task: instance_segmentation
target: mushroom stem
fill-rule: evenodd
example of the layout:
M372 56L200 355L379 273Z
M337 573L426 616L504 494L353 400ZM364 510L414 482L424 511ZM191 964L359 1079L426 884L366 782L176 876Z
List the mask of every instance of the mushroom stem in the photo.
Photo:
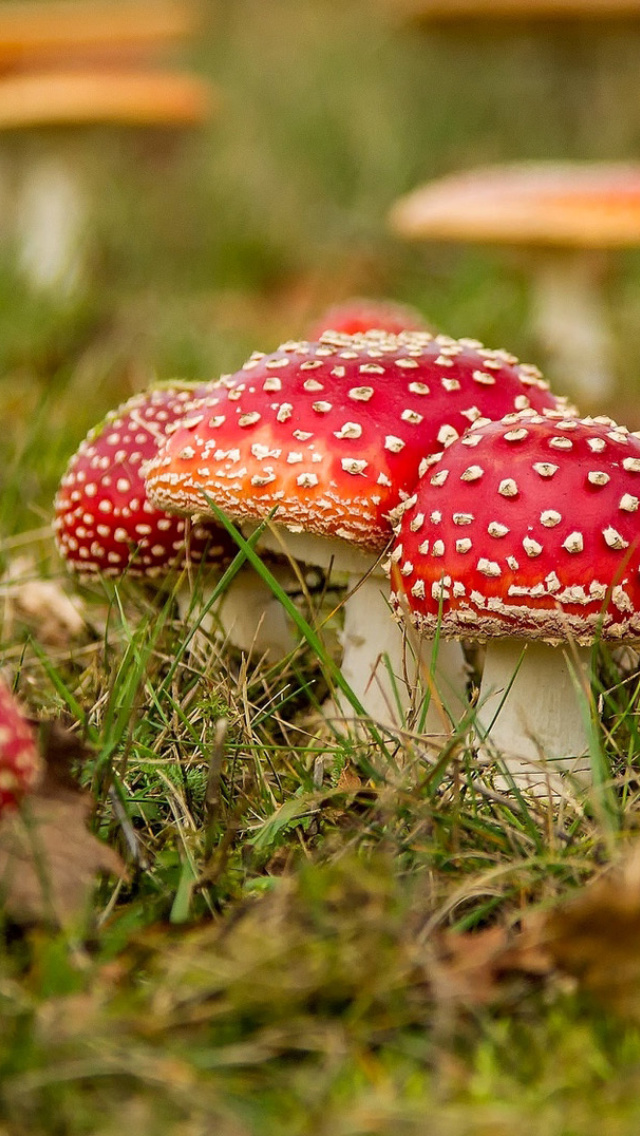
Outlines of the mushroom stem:
M344 620L341 643L343 649L341 671L367 713L378 724L392 728L405 725L415 699L414 692L418 682L418 674L431 674L433 643L421 642L419 658L415 657L407 643L403 631L391 616L385 580L374 571L359 582L344 604ZM451 724L464 714L466 676L463 652L458 642L440 642L433 672L433 688L428 709L420 728L427 734L450 734ZM341 695L337 699L341 715L346 719L353 718L353 710Z
M600 283L602 272L602 254L598 252L563 250L548 250L543 257L538 257L533 275L532 318L535 332L542 348L549 357L551 370L565 384L572 387L579 399L591 410L604 398L610 397L614 388L612 365L614 354L613 335L606 316Z
M559 795L562 772L570 775L579 785L587 785L590 779L588 694L590 681L590 648L548 644L506 639L488 645L476 716L476 729L480 752L488 759L501 758L507 771L508 781L536 796Z
M344 603L344 621L340 640L342 648L341 672L369 716L379 724L392 726L402 724L411 701L410 688L416 682L416 666L410 652L405 650L403 633L391 616L388 602L384 594L384 579L372 572L362 580L352 579L354 589ZM353 709L342 695L336 694L336 701L341 716L346 719L353 718Z
M343 604L342 656L341 671L366 713L379 725L393 729L404 726L413 701L412 690L417 680L416 660L406 648L404 633L393 618L390 607L388 582L373 552L351 547L344 540L323 538L313 534L293 532L273 523L262 535L261 546L279 554L286 553L304 563L318 565L325 571L347 576L349 592ZM440 698L432 697L424 726L425 733L449 733L442 705L450 709L454 718L461 716L465 708L464 694L466 679L463 654L459 643L440 643L433 681ZM354 710L345 697L338 693L326 715L338 713L345 724L354 722ZM420 646L419 665L429 669L431 660L430 647Z
M82 276L88 209L80 178L69 161L64 157L51 153L45 157L29 161L22 180L18 217L19 262L21 270L35 289L54 290L65 295L72 294Z
M188 583L178 589L176 597L180 619L198 620L199 626L194 641L198 642L199 635L208 638L213 634L248 656L266 656L271 663L282 660L296 648L298 640L282 606L258 574L247 566L238 572L215 609L201 614L212 594L212 586L204 585L194 605L192 587ZM287 567L281 569L272 565L271 570L283 587L291 584L291 573Z

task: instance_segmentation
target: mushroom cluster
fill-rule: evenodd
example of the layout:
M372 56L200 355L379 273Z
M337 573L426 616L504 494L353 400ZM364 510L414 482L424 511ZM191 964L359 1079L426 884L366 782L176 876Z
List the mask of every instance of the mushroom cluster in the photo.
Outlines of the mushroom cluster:
M386 584L376 565L392 535L392 521L409 497L430 455L464 434L472 423L530 407L536 410L561 407L536 368L523 365L506 352L488 350L476 341L412 332L396 335L372 331L354 336L328 333L315 342L290 342L268 355L254 354L244 366L190 406L189 417L172 432L147 468L147 489L152 500L164 510L203 517L211 514L209 500L240 522L257 522L276 510L275 547L285 547L293 557L347 574L354 591L344 606L343 671L366 711L378 721L396 723L395 691L408 679L402 639L390 622ZM462 701L465 680L459 652L447 680L451 695Z
M491 641L487 654L477 714L481 742L507 755L509 777L535 792L546 793L554 769L569 769L583 782L588 772L589 714L589 647L596 641L640 637L640 439L605 417L581 420L550 411L540 414L524 411L494 423L477 424L441 454L429 459L413 498L403 514L391 556L392 601L400 613L408 609L414 628L429 637L438 626L443 635Z

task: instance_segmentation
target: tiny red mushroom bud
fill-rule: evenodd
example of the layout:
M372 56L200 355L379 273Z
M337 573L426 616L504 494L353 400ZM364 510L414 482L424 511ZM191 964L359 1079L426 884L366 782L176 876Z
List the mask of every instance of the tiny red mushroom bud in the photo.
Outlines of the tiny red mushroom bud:
M404 331L429 331L427 324L419 311L412 306L388 300L380 300L357 297L331 306L308 328L308 339L312 341L320 339L323 334L329 331L350 335L367 332L376 329L387 333L398 334Z
M39 755L33 730L23 715L15 699L4 682L0 679L0 814L7 808L15 807L23 796L35 788L42 772L42 763Z

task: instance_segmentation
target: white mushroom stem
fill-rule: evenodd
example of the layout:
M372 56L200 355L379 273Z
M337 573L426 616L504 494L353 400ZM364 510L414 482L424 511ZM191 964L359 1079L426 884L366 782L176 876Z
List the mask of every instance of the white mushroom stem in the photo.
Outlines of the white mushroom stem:
M582 250L548 250L544 255L536 254L532 282L532 319L535 333L550 363L549 370L564 384L572 389L579 400L583 398L588 409L594 409L600 400L611 396L614 386L613 360L615 355L613 335L606 314L601 285L602 253Z
M409 711L415 703L418 684L423 695L430 682L425 676L433 674L428 710L420 725L426 734L450 734L452 725L465 713L466 668L460 643L453 641L439 643L435 667L432 660L433 644L429 641L422 641L417 659L401 628L391 617L388 599L388 582L381 572L374 571L359 583L344 603L344 620L341 643L343 649L341 672L371 718L379 724L394 727L405 725ZM337 700L343 718L354 715L344 696L338 695Z
M406 725L408 714L415 700L418 664L406 642L404 632L393 619L389 604L389 585L375 554L348 545L345 541L290 531L274 524L261 538L262 545L281 554L285 552L296 559L346 577L348 594L343 606L344 620L341 639L342 651L341 672L365 712L376 724L393 729ZM451 708L453 718L461 716L464 710L465 671L462 651L459 643L451 643L438 653L433 682L440 696L432 698L424 726L426 733L449 733L447 715L443 714L442 705ZM355 719L355 711L344 694L336 693L336 706L340 718L347 723ZM429 648L422 645L419 665L428 669L431 662Z
M590 779L589 733L590 648L562 645L556 646L519 640L503 639L488 645L476 716L476 730L481 754L490 759L497 756L502 760L508 775L501 785L510 784L512 780L519 789L540 796L560 794L563 773L580 785L587 785Z
M285 611L268 586L252 568L245 566L236 575L220 600L211 610L204 611L213 592L213 585L206 582L198 589L197 599L194 603L192 586L187 582L176 591L176 599L180 619L199 624L193 643L198 644L202 635L207 639L212 636L222 639L239 651L251 657L264 656L270 664L282 660L296 648L300 639L287 619ZM282 586L287 588L293 582L289 567L271 566L271 571Z
M66 155L51 153L47 156L26 161L20 191L17 222L19 267L34 288L55 291L59 294L70 295L79 283L83 272L86 239L88 228L88 208L85 192L78 173Z

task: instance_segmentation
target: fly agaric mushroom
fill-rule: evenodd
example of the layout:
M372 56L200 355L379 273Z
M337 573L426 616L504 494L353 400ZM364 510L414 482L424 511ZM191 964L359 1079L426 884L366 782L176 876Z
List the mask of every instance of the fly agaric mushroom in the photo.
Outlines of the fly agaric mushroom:
M545 19L594 18L599 20L635 16L640 12L640 0L400 0L400 14L423 21L446 22L460 22L464 20L475 20L480 18L526 20L537 18Z
M68 143L63 146L61 132L88 126L119 126L165 132L200 125L212 114L214 98L210 85L203 79L190 75L159 70L73 69L11 75L0 78L0 131L13 137L28 131L34 134L18 161L21 171L16 223L20 267L34 288L54 288L62 295L70 293L81 280L88 229L89 194L81 172L83 162L77 152L70 154Z
M393 603L408 608L415 629L429 637L438 626L442 635L487 640L488 647L477 713L480 739L503 756L509 774L518 785L540 795L559 784L558 771L570 771L582 783L588 779L588 698L591 646L596 640L615 641L640 638L640 534L637 516L640 503L640 439L604 417L581 420L553 412L523 412L493 423L478 424L429 464L400 523L392 558Z
M35 787L42 773L42 765L33 731L4 681L0 680L0 815L5 809L15 807L23 796Z
M211 396L192 406L189 423L182 422L146 469L149 495L161 508L206 517L209 497L228 514L241 521L256 522L276 508L277 535L293 557L346 574L356 589L344 605L342 672L365 709L377 722L397 724L394 684L389 678L383 657L386 653L398 689L402 688L405 673L402 635L392 628L385 586L376 562L392 535L391 517L412 490L425 457L464 432L473 420L532 405L536 408L558 405L535 368L521 365L508 353L488 350L477 342L409 332L397 336L373 332L355 336L328 334L316 342L287 343L271 355L255 354L239 372L226 378ZM441 675L442 696L459 704L464 688L462 655L455 654L448 677Z
M207 385L174 384L138 394L113 412L88 435L70 461L56 496L54 527L58 549L70 568L81 575L118 577L124 575L156 580L167 576L172 568L184 569L204 563L209 568L220 571L229 564L238 550L224 529L215 524L198 524L188 529L184 519L159 511L147 499L142 469L187 408L192 397L210 390ZM246 652L257 651L280 657L292 650L295 645L281 606L252 570L240 570L221 602L218 618L223 631L233 645ZM189 607L189 588L176 593L182 615ZM202 625L207 631L212 624L205 620Z
M488 167L446 177L421 187L396 202L389 217L393 230L405 239L469 241L528 247L533 294L534 328L555 372L572 385L577 395L593 407L598 399L612 394L613 340L605 312L600 283L606 250L640 246L640 165L627 163L528 162L515 165Z
M331 306L312 324L308 331L307 337L310 342L320 339L322 335L330 331L337 333L352 335L376 329L393 334L399 334L404 331L425 331L429 330L420 312L411 306L388 300L378 300L367 298L354 298Z
M56 66L62 63L126 63L153 58L192 35L199 23L198 6L191 0L129 0L125 3L115 4L110 0L9 0L0 6L0 71L19 70Z

